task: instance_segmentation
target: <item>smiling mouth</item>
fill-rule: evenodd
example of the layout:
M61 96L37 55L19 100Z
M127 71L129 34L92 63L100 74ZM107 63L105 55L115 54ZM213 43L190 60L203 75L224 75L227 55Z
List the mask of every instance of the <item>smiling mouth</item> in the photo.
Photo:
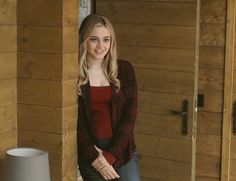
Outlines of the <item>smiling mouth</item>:
M94 51L99 54L105 53L104 52L104 51Z

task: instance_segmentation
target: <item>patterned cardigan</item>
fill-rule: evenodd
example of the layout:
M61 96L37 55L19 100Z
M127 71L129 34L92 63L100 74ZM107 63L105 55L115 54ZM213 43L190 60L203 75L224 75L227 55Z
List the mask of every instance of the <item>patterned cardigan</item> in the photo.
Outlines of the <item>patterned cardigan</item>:
M122 60L118 60L118 78L120 81L121 87L119 93L115 92L114 88L115 88L114 84L110 84L112 89L111 109L112 121L112 129L113 135L109 145L106 151L110 152L116 159L115 163L113 164L116 169L120 167L129 161L135 149L134 134L134 129L137 111L137 85L134 70L130 63L126 61ZM82 157L86 159L90 164L98 157L98 153L94 147L94 145L98 145L98 140L96 139L94 125L92 115L91 100L90 91L90 87L89 82L81 87L82 95L84 96L79 96L79 100L78 112L79 114L77 128L78 155L78 160Z

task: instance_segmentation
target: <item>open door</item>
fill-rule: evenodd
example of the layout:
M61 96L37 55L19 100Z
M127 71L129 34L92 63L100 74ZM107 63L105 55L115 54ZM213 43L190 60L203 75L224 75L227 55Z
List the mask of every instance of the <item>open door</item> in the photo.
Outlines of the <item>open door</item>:
M144 1L122 0L111 1L109 0L96 0L96 13L101 14L110 18L114 26L116 32L118 43L118 50L119 58L125 59L132 63L135 68L139 91L138 116L136 130L136 136L137 150L140 156L140 165L142 181L194 181L195 171L195 138L194 134L195 126L194 122L195 106L197 91L198 47L198 10L199 2L195 0L155 1Z

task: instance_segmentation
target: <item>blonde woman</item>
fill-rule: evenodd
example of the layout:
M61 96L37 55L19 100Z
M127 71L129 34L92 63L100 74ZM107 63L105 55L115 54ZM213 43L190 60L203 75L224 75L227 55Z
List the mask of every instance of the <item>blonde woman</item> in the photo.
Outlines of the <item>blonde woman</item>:
M137 107L137 88L135 76L133 68L127 61L117 60L117 49L115 34L111 22L105 17L95 14L91 14L84 19L80 27L79 33L80 43L80 64L78 86L79 103L78 134L77 138L78 142L78 162L80 171L84 181L100 181L109 180L132 181L140 181L138 166L137 154L135 150L134 133L133 134L136 117Z

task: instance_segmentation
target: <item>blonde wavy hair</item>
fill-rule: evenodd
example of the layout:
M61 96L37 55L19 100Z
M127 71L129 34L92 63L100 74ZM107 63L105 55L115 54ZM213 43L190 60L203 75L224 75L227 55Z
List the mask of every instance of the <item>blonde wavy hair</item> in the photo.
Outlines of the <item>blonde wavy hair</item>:
M111 40L111 44L108 52L104 59L102 67L103 70L105 75L109 82L114 84L115 86L115 91L119 93L120 87L120 82L118 78L117 77L118 72L117 57L117 46L115 34L113 27L109 19L103 16L95 14L91 14L85 18L82 22L79 31L79 63L79 74L77 86L77 91L79 95L82 95L81 88L81 86L86 84L89 82L88 73L88 66L86 58L87 50L87 42L91 33L92 33L93 29L98 26L103 26L107 28L110 34Z

